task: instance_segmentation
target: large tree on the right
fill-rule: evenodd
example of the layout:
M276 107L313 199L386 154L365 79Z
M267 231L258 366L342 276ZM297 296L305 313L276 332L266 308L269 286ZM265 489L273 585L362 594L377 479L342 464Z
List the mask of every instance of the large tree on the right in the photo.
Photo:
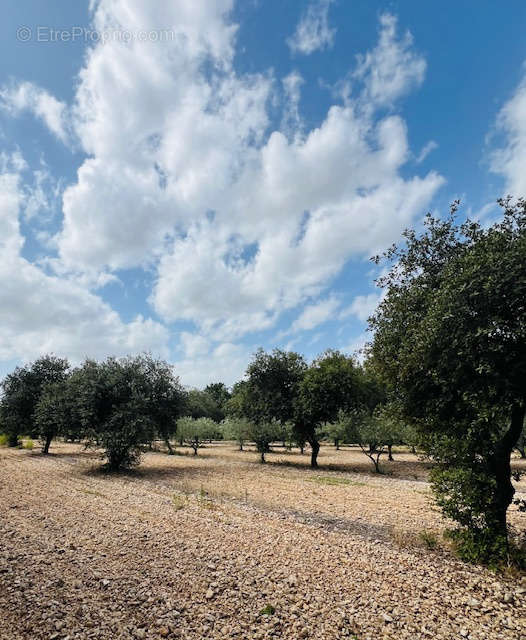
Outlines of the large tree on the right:
M523 428L526 402L526 200L499 200L503 215L500 221L486 228L470 220L457 224L458 201L452 206L450 215L444 220L427 215L423 232L405 231L403 247L394 246L374 261L388 260L391 264L387 273L377 281L385 290L385 296L369 323L375 335L368 354L388 384L406 419L417 427L427 450L439 463L432 482L440 505L448 516L459 522L471 543L494 551L508 544L507 511L515 495L511 479L510 456Z

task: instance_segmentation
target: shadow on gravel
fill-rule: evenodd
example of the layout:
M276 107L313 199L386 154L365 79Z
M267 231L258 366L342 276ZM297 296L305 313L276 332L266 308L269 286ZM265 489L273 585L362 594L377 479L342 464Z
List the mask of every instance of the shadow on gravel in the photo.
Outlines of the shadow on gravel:
M434 464L424 461L415 461L408 462L396 460L392 462L385 461L380 465L383 473L377 474L370 462L366 460L362 463L340 464L330 463L324 464L322 459L319 463L319 466L315 469L311 468L308 462L300 462L285 460L279 460L273 461L270 457L267 462L270 465L293 468L300 471L311 472L329 472L352 473L380 478L388 478L404 480L427 481L429 472Z

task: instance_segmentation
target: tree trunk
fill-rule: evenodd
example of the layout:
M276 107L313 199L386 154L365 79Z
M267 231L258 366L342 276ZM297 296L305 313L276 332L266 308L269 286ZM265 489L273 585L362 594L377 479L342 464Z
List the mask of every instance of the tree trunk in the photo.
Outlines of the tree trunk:
M318 441L314 439L310 442L311 448L311 467L313 468L318 468L317 457L320 449L320 445Z
M49 453L49 449L52 439L53 436L48 434L46 436L44 444L42 448L42 452L45 456L46 455Z
M301 445L299 446L300 450L300 454L303 455L304 455L304 451L305 447L304 445Z
M516 443L520 436L522 430L525 413L525 403L514 405L511 412L511 417L510 426L508 430L496 447L493 455L489 461L490 468L493 473L496 480L496 488L493 501L493 515L498 534L502 535L507 538L507 510L513 499L515 491L511 481L511 454Z
M17 447L19 443L18 433L9 433L8 438L8 446L11 447Z
M266 463L265 456L265 452L263 451L260 452L261 459L261 463Z
M243 441L239 441L239 451L243 451Z
M170 440L168 436L165 436L164 441L168 449L168 451L170 455L174 455L174 450L171 444Z
M335 439L335 444L336 450L340 450L340 442L338 438Z
M393 461L394 459L392 455L392 445L390 444L387 445L388 449L388 459L389 461Z

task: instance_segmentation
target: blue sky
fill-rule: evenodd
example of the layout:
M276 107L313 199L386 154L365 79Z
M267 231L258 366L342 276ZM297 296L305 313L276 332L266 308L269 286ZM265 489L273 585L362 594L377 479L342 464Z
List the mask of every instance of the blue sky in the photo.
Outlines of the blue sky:
M184 383L199 386L218 379L230 384L241 376L251 355L258 346L292 348L311 357L329 347L351 352L363 345L367 318L379 300L373 281L378 272L367 258L398 239L404 227L419 224L427 210L445 212L450 201L460 196L467 212L486 221L497 215L494 200L504 193L526 195L526 5L522 0L425 3L330 0L296 1L175 0L156 4L142 0L62 1L4 0L0 39L0 237L1 264L0 373L49 351L78 360L149 350L173 362Z

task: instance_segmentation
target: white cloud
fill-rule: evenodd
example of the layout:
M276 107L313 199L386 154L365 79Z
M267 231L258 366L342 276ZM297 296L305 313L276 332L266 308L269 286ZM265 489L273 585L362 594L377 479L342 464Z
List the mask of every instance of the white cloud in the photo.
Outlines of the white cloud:
M328 12L333 0L313 0L309 5L301 17L294 34L286 41L292 53L300 53L306 55L312 54L315 51L333 47L336 29L329 27Z
M426 69L426 61L412 48L413 42L412 36L408 30L401 38L397 33L397 18L390 14L386 13L380 16L380 33L378 45L365 55L358 58L358 67L353 76L363 81L364 85L363 101L367 104L375 104L381 106L390 106L395 101L413 88L420 85L423 81Z
M291 327L291 332L310 330L335 317L337 311L340 305L339 300L332 296L315 304L305 306L302 312L294 322Z
M184 384L203 389L207 384L220 381L229 386L243 377L250 357L249 353L244 347L228 342L219 344L209 352L195 354L176 361L175 369Z
M382 298L382 294L371 293L367 295L359 295L355 297L351 304L341 312L340 317L342 319L353 315L363 322L366 322L375 310Z
M298 308L302 324L310 323L299 307L307 302L322 309L328 285L350 258L361 258L388 246L428 205L444 179L433 171L421 176L403 176L404 164L411 158L406 125L401 116L380 114L377 108L389 105L423 80L425 61L412 50L410 35L398 36L394 17L382 16L379 44L359 60L358 71L347 79L358 86L355 98L331 106L318 126L307 130L299 112L301 77L296 71L282 80L285 99L281 130L271 130L269 102L279 92L271 72L242 76L233 69L236 28L231 21L232 0L175 0L169 3L146 3L141 0L101 0L93 4L93 24L99 32L120 27L131 32L173 27L177 37L165 42L106 42L88 51L78 79L74 104L56 111L55 130L66 112L72 134L86 157L63 197L63 227L54 239L42 236L44 242L57 247L59 258L47 260L56 275L53 279L29 263L17 262L59 306L65 323L42 322L58 345L63 338L74 354L93 346L94 351L166 345L166 328L142 317L127 325L92 290L119 276L122 269L146 266L155 271L155 284L149 300L164 322L191 321L197 330L181 335L181 375L207 376L208 359L213 375L245 369L247 353L233 341L245 334L273 327L283 311Z
M198 334L193 334L189 332L182 332L180 336L181 344L187 357L191 358L208 354L210 347L210 341L204 337Z
M301 87L304 83L302 76L297 71L293 71L282 79L282 83L285 95L285 104L281 127L283 132L291 137L296 137L301 136L303 128L303 123L300 115L299 106L301 95Z
M14 166L11 171L0 174L0 278L3 284L0 290L0 360L16 359L29 360L40 354L51 352L68 357L77 362L86 356L102 358L110 354L120 355L143 350L151 350L162 355L167 355L168 332L161 324L139 316L129 323L123 323L116 312L100 299L73 280L46 275L42 270L22 257L20 253L24 242L20 231L19 220L25 197Z
M417 156L415 160L417 164L422 163L429 154L433 151L438 148L438 144L434 140L430 140L429 142L425 144Z
M510 99L502 108L497 119L497 130L503 133L505 137L505 146L493 151L491 155L491 170L503 176L505 180L505 192L517 197L526 197L526 74Z
M30 82L24 82L0 89L0 107L13 115L17 115L25 111L29 111L42 120L51 132L65 144L68 140L68 122L66 105L43 89Z

